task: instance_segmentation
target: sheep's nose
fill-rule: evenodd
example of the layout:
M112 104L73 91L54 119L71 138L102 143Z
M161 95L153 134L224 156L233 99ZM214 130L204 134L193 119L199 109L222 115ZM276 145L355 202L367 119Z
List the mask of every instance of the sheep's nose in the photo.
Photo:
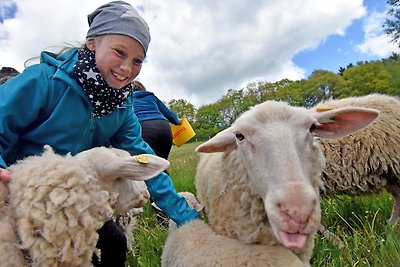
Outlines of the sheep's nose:
M301 232L306 228L314 224L315 221L319 219L320 212L318 196L312 186L301 183L295 183L291 182L283 185L276 191L278 195L274 195L275 201L275 209L277 210L281 220L285 222L288 231L293 232Z
M304 203L304 201L298 205L294 205L292 202L289 206L287 203L279 203L279 207L281 211L282 214L286 216L287 221L292 228L295 229L300 229L306 225L307 225L310 219L316 210L317 202L318 201L312 200L311 200L306 203Z

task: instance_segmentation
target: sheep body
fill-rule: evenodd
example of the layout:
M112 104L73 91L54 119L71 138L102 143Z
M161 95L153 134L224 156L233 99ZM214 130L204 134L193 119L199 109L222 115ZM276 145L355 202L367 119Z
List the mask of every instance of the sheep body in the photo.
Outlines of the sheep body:
M312 255L315 234L320 223L319 189L321 182L320 178L325 162L317 137L324 138L337 138L361 129L373 121L379 114L377 110L358 108L347 108L323 112L314 112L304 108L292 107L282 102L268 101L254 107L242 115L228 128L197 148L197 151L211 154L201 154L196 175L196 184L197 196L203 205L211 228L217 233L247 243L263 245L273 249L286 247L299 257L303 266L309 266L309 261Z
M323 183L321 190L321 195L335 195L339 194L356 195L370 194L382 192L385 189L392 194L394 201L392 215L389 222L393 224L397 221L400 214L400 105L400 99L396 97L378 94L373 94L365 96L325 101L316 106L316 108L340 108L346 106L354 106L378 109L381 115L372 124L361 131L342 138L329 140L321 140L322 148L327 160L327 164L322 177Z
M195 267L210 266L240 266L291 267L297 267L303 265L296 255L286 248L280 247L271 247L259 245L245 244L236 239L230 238L216 233L205 223L201 219L196 219L178 228L172 220L169 220L169 228L161 259L161 265L164 267L184 267L191 266ZM199 212L203 209L203 205L199 202L193 193L189 192L180 192L185 198L189 205L191 207Z
M168 236L163 250L162 259L162 266L167 267L179 267L228 266L241 266L256 267L260 266L271 267L295 267L304 266L297 256L288 249L277 246L267 246L251 244L245 244L236 239L230 238L216 233L205 223L201 219L196 219L174 230L169 230Z
M147 155L151 164L141 164L127 152L117 149L97 148L82 152L74 156L68 155L64 156L56 155L50 147L46 146L43 155L29 157L9 167L12 179L9 185L4 192L9 200L2 202L0 218L0 236L2 240L0 244L0 262L5 266L91 266L90 262L98 239L97 230L108 220L113 216L115 207L132 207L131 203L118 203L120 199L117 185L121 179L138 180L139 186L130 186L131 193L136 195L138 199L134 205L141 206L147 203L148 193L142 192L144 180L153 177L170 165L167 161L151 155Z

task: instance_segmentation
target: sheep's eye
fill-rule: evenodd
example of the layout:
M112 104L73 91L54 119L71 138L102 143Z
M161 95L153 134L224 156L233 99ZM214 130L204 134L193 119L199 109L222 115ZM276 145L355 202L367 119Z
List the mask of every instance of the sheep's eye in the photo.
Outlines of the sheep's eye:
M314 122L310 127L309 131L312 132L316 129L316 125Z
M244 140L244 135L240 133L235 133L236 138L240 141Z

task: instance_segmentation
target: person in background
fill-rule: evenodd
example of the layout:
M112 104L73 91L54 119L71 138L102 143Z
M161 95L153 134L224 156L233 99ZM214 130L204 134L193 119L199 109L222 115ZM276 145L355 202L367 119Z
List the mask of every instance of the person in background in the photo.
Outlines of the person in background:
M70 153L74 155L85 150L109 144L114 147L128 151L131 155L155 153L141 137L141 127L133 111L132 102L129 96L132 90L132 82L140 72L151 39L148 25L138 13L129 3L122 1L113 1L99 7L92 13L88 15L89 28L84 46L80 48L68 48L57 54L43 50L40 56L40 63L32 65L0 86L0 181L6 183L13 179L6 167L30 155L41 155L45 144L51 145L56 153L63 155ZM179 226L198 217L198 213L189 207L185 199L177 193L169 175L164 172L146 182L151 197L167 216L176 222ZM125 266L127 248L125 236L111 219L100 229L98 246L101 252L101 262L94 261L95 266Z
M16 75L20 73L15 69L11 67L2 67L0 70L0 85L4 83L8 80L15 76Z
M136 79L133 83L133 88L134 92L132 94L134 111L142 128L142 137L150 146L154 151L156 155L168 160L169 155L172 147L172 134L170 124L179 125L182 123L182 119L179 119L176 114L167 107L154 93L147 91L144 85Z

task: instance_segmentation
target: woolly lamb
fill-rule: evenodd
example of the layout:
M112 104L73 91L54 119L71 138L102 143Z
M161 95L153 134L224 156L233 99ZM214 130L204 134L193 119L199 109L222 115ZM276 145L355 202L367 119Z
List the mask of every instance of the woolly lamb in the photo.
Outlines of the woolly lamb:
M252 244L245 244L236 239L227 237L216 233L205 223L201 219L196 219L184 225L177 229L173 227L170 228L162 256L162 267L185 267L222 266L233 266L294 267L304 266L304 263L293 253L290 250L283 247Z
M11 172L12 178L8 188L0 183L3 201L6 194L9 200L3 202L0 208L0 261L2 266L91 266L91 258L98 239L97 230L117 212L142 207L148 201L148 193L143 181L153 177L169 166L168 161L152 155L130 156L128 152L117 149L101 147L82 152L74 156L68 155L64 156L56 155L49 146L45 146L45 150L43 156L32 156L18 162L9 168ZM129 193L131 196L121 196Z
M399 97L394 97L378 94L373 94L365 96L348 98L337 100L330 100L320 104L315 108L340 108L346 106L356 106L376 109L380 111L380 117L364 130L336 140L324 140L321 142L323 151L327 159L327 165L323 174L322 180L324 185L321 191L321 195L334 195L338 194L359 195L383 192L384 188L393 195L394 201L392 213L389 223L395 224L399 218L400 212L400 103Z
M316 113L301 107L292 107L283 102L268 101L254 107L243 114L228 128L198 147L196 151L210 154L202 154L197 168L196 181L197 196L203 205L211 228L219 234L239 240L244 243L258 244L273 247L288 248L296 254L305 266L309 265L314 243L314 237L320 222L319 188L321 184L320 177L324 167L325 160L316 137L325 138L338 138L363 128L374 120L380 114L377 110L362 108L345 108Z
M205 223L201 220L197 219L186 224L177 229L176 224L171 220L169 220L169 229L168 234L161 258L163 267L179 267L196 266L200 267L207 266L240 266L291 267L302 266L303 264L296 255L286 248L280 247L274 247L251 244L245 244L236 239L230 238L216 233ZM185 197L191 207L199 211L203 208L192 193L186 192L180 193Z

